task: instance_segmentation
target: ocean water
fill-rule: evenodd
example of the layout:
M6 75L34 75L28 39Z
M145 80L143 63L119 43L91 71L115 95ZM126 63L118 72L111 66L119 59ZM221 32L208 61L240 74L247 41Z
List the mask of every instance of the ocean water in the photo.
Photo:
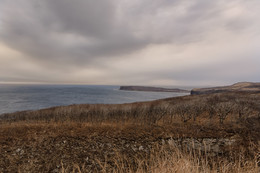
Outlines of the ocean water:
M34 110L56 106L78 104L113 104L128 103L140 101L147 101L159 99L164 98L180 96L190 94L188 93L180 93L158 92L151 92L129 91L123 91L119 90L119 86L83 85L0 85L0 114L26 110Z

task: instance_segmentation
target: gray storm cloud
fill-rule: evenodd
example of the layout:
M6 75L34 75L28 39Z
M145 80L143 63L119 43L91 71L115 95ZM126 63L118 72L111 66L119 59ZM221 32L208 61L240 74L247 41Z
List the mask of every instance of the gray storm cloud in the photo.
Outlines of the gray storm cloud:
M0 81L42 82L59 83L86 83L109 84L126 84L130 83L137 84L147 83L156 85L175 84L208 83L206 82L226 83L238 80L248 80L255 81L260 80L256 74L260 72L256 66L260 66L258 49L259 39L260 23L258 19L260 2L256 0L248 1L241 1L233 0L229 1L219 0L214 1L202 0L183 1L177 0L145 0L141 1L135 0L101 0L97 1L87 0L16 0L12 1L2 0L0 4L0 51L1 72ZM240 68L245 68L243 75ZM18 61L21 66L15 65Z
M95 58L103 56L109 56L112 54L119 54L137 49L144 44L142 39L135 38L133 34L118 21L117 22L116 6L113 1L106 0L96 1L88 1L78 0L72 1L68 0L30 1L25 1L21 0L9 2L7 0L5 5L10 8L3 9L3 29L1 36L4 42L11 47L24 53L36 60L37 58L42 59L47 59L65 61L71 60L75 63L83 61L90 61Z

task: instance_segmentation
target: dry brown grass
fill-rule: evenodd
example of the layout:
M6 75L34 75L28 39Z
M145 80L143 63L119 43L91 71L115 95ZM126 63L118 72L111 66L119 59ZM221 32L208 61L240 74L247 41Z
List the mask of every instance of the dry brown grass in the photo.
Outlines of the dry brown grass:
M201 142L202 148L198 147L195 140L190 143L185 142L185 140L195 139L199 140L206 139L220 139L224 137L231 140L235 134L227 128L221 130L216 127L216 129L204 128L205 132L194 133L196 126L179 127L166 126L168 127L156 126L138 126L134 124L106 123L98 124L94 125L90 123L66 122L51 123L41 122L35 123L17 122L9 124L3 124L0 128L0 172L69 172L155 172L250 172L255 172L259 171L259 144L252 141L245 141L238 137L236 142L226 148L223 146L222 150L216 153L212 152L204 141ZM204 147L208 149L203 150Z
M132 160L125 156L119 153L117 153L116 157L109 164L107 161L103 162L96 160L96 163L100 169L98 169L98 172L108 172L119 173L123 172L138 173L143 173L147 172L154 173L167 173L171 172L180 173L240 173L257 173L260 171L259 164L259 156L256 155L253 159L249 160L245 158L241 155L238 159L231 161L226 158L213 158L195 150L189 151L182 151L176 146L158 146L154 148L149 157L144 159L134 158ZM72 172L90 172L84 165L80 166L78 164L74 164L72 168L65 169L63 165L61 172L64 173L70 172L72 169ZM110 167L112 163L113 167Z
M66 107L59 107L35 111L27 111L4 115L0 116L0 172L100 172L196 172L259 172L260 148L260 94L230 93L198 96L187 96L150 102L116 105L74 105Z

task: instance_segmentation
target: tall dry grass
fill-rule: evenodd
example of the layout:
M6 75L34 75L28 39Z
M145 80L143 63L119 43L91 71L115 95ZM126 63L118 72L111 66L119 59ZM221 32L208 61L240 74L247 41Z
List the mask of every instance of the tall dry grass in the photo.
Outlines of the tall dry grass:
M96 172L105 172L120 173L124 172L135 173L196 173L260 173L260 168L259 153L256 153L255 157L249 160L241 153L237 153L238 157L232 160L232 159L224 157L212 157L204 153L197 151L198 150L184 151L180 150L175 144L170 146L157 146L147 157L142 159L138 158L130 158L118 152L115 158L111 161L107 161L103 162L99 160L96 160ZM74 164L70 167L65 168L62 163L61 173L76 172L84 173L90 171L83 165Z

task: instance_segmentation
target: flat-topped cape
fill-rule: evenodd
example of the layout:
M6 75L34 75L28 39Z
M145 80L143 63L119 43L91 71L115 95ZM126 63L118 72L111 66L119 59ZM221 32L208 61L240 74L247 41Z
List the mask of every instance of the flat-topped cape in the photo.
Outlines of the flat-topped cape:
M190 91L182 89L174 88L166 88L158 87L142 86L120 86L120 90L135 91L143 91L158 92L181 92L185 93L190 92Z

